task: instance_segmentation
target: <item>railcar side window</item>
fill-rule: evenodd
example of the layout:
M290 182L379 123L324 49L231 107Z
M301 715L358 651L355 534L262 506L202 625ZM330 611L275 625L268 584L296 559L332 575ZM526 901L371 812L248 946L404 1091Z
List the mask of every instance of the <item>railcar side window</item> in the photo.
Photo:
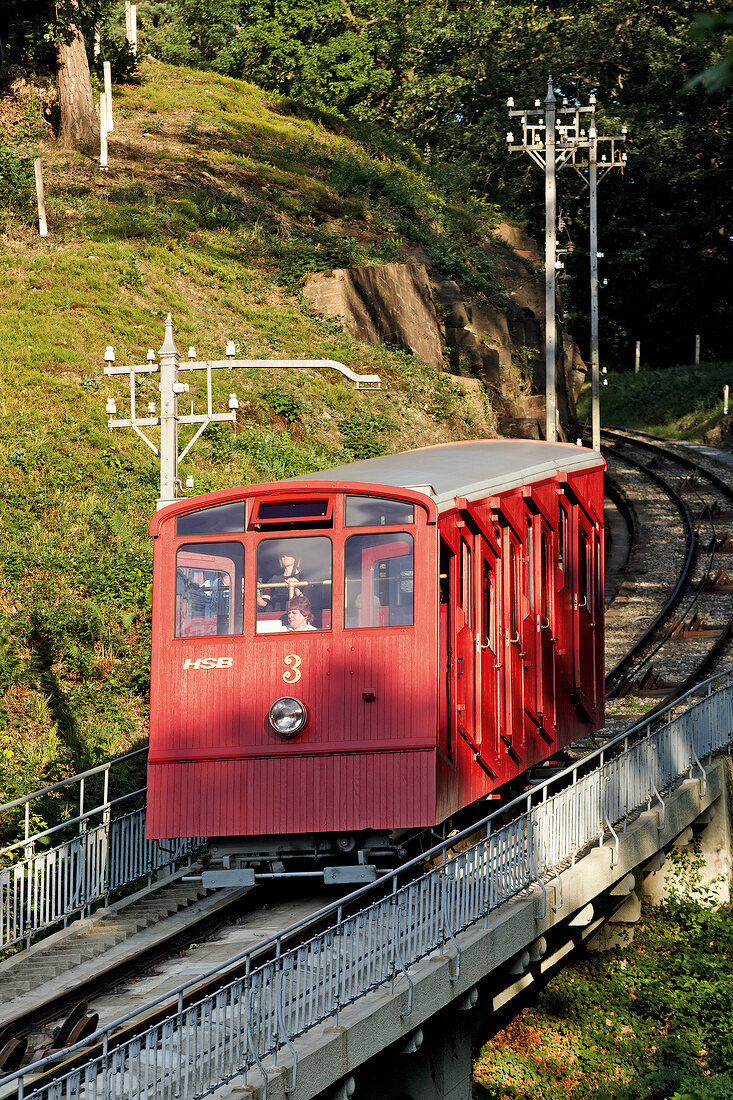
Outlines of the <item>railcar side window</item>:
M566 584L568 577L568 548L569 526L569 518L568 513L561 503L558 501L558 522L557 541L558 559L557 564L559 569L563 575L563 583Z
M590 612L588 604L589 588L589 571L590 561L589 556L588 537L585 531L581 529L580 533L578 571L579 573L579 602L581 607L585 607Z
M552 559L551 550L545 528L543 526L541 536L542 557L541 580L541 613L544 627L549 627L549 606L548 595L551 572Z
M534 552L533 529L533 522L531 517L527 515L526 520L526 589L530 613L534 612Z
M183 638L238 634L242 632L243 604L244 548L240 543L196 543L181 546L177 551L176 568L175 636Z
M511 636L518 640L519 622L518 599L519 594L518 559L519 555L514 542L510 539L509 581L510 585L509 597L510 601L510 622Z
M178 536L216 535L242 533L244 529L245 506L243 501L235 501L178 516L176 522L176 531Z
M358 527L396 525L414 524L414 506L409 502L384 498L361 496L346 496L345 509L345 527Z
M413 625L414 549L412 536L406 532L354 535L347 540L345 548L345 627L350 628L404 626Z
M461 538L459 564L459 603L465 614L466 627L472 628L472 609L473 605L472 594L473 590L472 579L472 558L470 546Z
M482 645L487 645L494 653L496 648L494 633L494 592L492 571L487 558L482 559L482 599L483 633Z
M332 545L329 537L307 537L266 538L259 542L257 554L256 629L258 634L292 631L330 630L332 606Z

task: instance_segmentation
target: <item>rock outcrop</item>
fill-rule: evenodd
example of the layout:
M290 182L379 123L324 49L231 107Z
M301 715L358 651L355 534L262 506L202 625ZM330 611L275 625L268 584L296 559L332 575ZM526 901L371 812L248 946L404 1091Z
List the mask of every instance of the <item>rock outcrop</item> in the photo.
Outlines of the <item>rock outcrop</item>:
M304 288L305 298L319 311L330 317L341 317L345 328L355 339L401 347L442 368L447 362L454 373L479 379L502 399L504 411L501 427L505 434L538 437L544 433L544 282L537 245L514 227L502 223L494 229L496 244L492 251L502 292L494 297L472 293L452 279L442 279L422 247L406 244L408 262L338 270L309 276ZM575 423L575 402L586 369L575 343L558 327L558 401L561 423L572 429ZM558 317L562 309L558 298Z
M425 265L416 263L391 263L383 265L339 269L309 277L304 288L304 296L315 309L330 317L341 317L345 328L355 338L371 344L386 344L402 348L439 367L444 367L443 347L444 338L439 326L432 294L432 287Z

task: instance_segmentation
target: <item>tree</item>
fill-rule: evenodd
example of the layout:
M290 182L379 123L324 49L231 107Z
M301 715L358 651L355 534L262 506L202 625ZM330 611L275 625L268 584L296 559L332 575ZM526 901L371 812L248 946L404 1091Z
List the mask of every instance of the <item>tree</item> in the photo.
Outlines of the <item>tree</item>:
M446 164L476 192L543 236L542 173L526 158L512 158L506 153L507 95L524 105L544 96L549 72L563 96L586 103L591 91L598 97L601 133L617 132L623 122L630 128L629 161L624 174L612 173L599 195L600 237L608 286L603 292L602 354L606 362L633 363L633 342L642 337L646 354L657 365L690 359L698 331L708 355L730 355L728 337L733 267L733 102L723 87L709 95L687 83L705 69L725 77L732 38L728 18L713 20L719 34L698 42L691 29L701 8L711 17L720 7L714 0L512 0L318 0L250 0L242 9L240 29L214 64L270 88L356 120L372 120L411 137L443 173ZM578 247L568 267L574 277L567 295L575 323L574 334L585 339L589 309L587 252L583 255L588 204L577 177L567 171L560 174L560 189Z
M58 80L61 116L59 142L66 147L90 150L99 143L99 126L93 102L88 58L84 38L90 38L94 26L103 19L111 0L87 0L82 11L79 0L39 0L31 5L25 0L5 0L0 17L0 46L4 65L16 64L43 74L55 74Z
M61 120L58 142L62 147L91 151L98 146L100 137L99 127L92 95L90 71L81 24L81 18L78 0L63 0L59 7L58 37L56 43L57 78L59 89Z

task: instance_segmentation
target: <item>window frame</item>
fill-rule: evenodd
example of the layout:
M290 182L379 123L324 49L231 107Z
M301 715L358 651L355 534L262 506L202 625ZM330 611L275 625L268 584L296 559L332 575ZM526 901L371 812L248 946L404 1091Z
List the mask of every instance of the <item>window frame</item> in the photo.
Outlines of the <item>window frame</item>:
M202 541L198 542L181 542L175 546L173 577L173 630L172 635L174 640L185 640L242 637L244 633L244 618L246 562L246 552L244 544L239 540L223 540L219 542ZM230 587L230 619L231 629L225 632L216 631L207 633L179 633L179 568L224 572L213 564L219 558L231 561L234 567L233 583ZM198 548L199 557L212 559L210 565L179 565L180 554L195 554ZM241 554L241 561L227 554L228 548L236 548ZM221 549L221 555L211 551ZM234 603L235 597L239 602L239 607ZM239 571L239 584L236 582ZM188 577L186 583L191 583Z
M347 528L351 533L343 539L343 631L373 629L415 629L415 572L416 540L414 531L408 531L401 527L395 529L383 527L375 527L369 530L353 528ZM347 563L347 548L349 543L356 539L376 538L392 538L396 541L401 537L410 541L410 556L412 564L412 583L411 622L407 623L362 624L358 622L354 624L347 623L350 607L348 591L349 575ZM408 556L403 554L393 554L382 559L376 558L374 562ZM375 543L371 548L378 549L380 545L388 546L389 542ZM392 604L387 604L388 610L392 611ZM363 564L360 575L363 579ZM394 579L387 577L388 583ZM360 559L363 563L363 551ZM359 616L363 609L359 608Z
M321 539L328 543L330 551L328 581L320 583L330 589L330 597L328 607L315 608L322 614L327 610L330 617L330 626L314 626L314 633L333 632L334 554L334 540L331 535L318 531L298 533L282 532L264 532L255 542L253 548L255 584L254 611L254 637L287 632L285 627L281 630L258 629L259 626L269 622L275 623L286 614L285 610L273 615L273 612L258 608L257 595L261 585L266 587L268 582L258 580L260 564L260 550L266 543L277 542L288 542ZM303 578L302 586L307 589L311 584ZM271 618L260 618L261 612L274 617ZM283 556L281 551L276 558ZM298 555L293 555L299 560ZM307 593L303 593L307 599Z

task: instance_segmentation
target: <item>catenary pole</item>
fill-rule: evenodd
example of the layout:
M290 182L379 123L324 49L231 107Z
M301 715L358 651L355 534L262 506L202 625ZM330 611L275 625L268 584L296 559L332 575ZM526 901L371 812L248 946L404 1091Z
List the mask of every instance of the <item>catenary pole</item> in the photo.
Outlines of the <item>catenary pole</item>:
M181 361L173 334L173 319L169 312L165 324L165 338L158 354L159 362L155 362L155 351L148 350L147 363L125 366L114 366L114 348L110 345L106 347L104 375L108 377L120 375L129 378L130 417L118 419L116 401L112 396L107 399L108 428L131 427L160 460L160 493L157 503L159 509L175 501L184 490L178 472L178 466L210 423L235 422L239 404L235 393L230 393L227 412L214 413L212 398L212 372L216 370L251 369L334 369L354 383L356 389L372 390L381 388L380 376L376 375L361 375L335 360L236 360L234 341L228 341L225 360L195 361L195 347L189 347L188 359ZM179 373L188 371L205 372L207 413L195 414L192 403L190 414L181 415L179 411L179 395L189 392L189 384L179 380ZM159 373L160 417L156 414L155 403L150 400L147 405L147 415L137 415L137 376ZM179 455L178 425L198 426L196 430ZM142 429L159 427L159 446ZM187 478L186 488L193 488L193 478Z
M506 135L510 151L523 151L545 171L545 287L546 439L557 440L557 356L556 271L564 266L558 260L556 217L556 171L571 166L589 186L590 198L591 350L592 420L592 443L594 450L600 449L600 376L598 328L598 259L603 255L598 250L598 220L597 187L613 167L625 167L627 156L622 150L627 134L625 125L619 135L598 137L596 125L596 97L591 94L588 106L572 105L564 98L558 108L551 76L544 105L535 99L535 109L515 108L512 96L507 101L510 119L521 118L522 138L517 144L512 131ZM599 157L599 143L610 144L610 153ZM588 130L584 128L583 119L590 115Z
M590 338L591 362L591 413L592 447L593 451L600 451L600 384L599 339L598 276L598 243L597 172L598 145L595 118L595 110L592 111L590 124L589 135L590 249L590 319L591 323Z
M556 135L556 100L550 75L548 82L548 89L544 104L545 138L545 311L546 424L545 435L547 441L557 441L557 332L555 312L556 308Z

